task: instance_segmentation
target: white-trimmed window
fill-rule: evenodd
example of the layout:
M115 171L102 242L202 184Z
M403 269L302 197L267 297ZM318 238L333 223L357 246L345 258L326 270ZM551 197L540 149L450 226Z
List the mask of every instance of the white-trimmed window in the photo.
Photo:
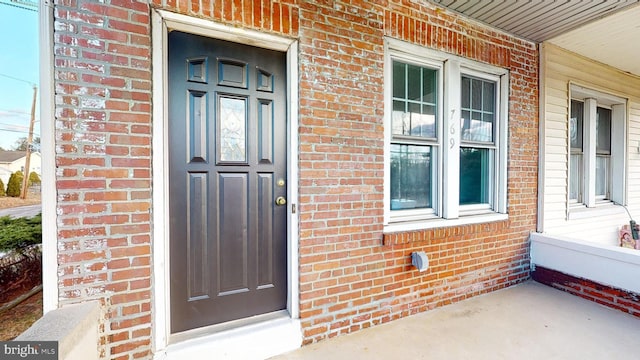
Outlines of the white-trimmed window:
M571 93L569 127L569 145L570 149L569 164L569 190L568 199L572 208L595 207L600 204L607 204L612 202L623 203L625 179L626 107L626 100L618 97L575 85L571 85Z
M385 82L386 117L385 126L385 231L391 231L424 228L485 221L506 218L506 172L508 77L507 70L392 39L386 39Z

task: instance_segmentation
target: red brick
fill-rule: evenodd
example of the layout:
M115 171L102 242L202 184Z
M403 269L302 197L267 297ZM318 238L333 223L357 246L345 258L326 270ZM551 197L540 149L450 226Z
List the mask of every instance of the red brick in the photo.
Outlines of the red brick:
M437 11L433 3L346 2L338 8L325 1L196 1L151 0L151 6L215 21L238 29L250 29L297 38L300 42L299 119L299 183L300 305L306 343L364 328L524 281L528 275L527 234L535 229L537 172L537 47L453 14ZM151 130L155 123L151 116L150 10L146 1L114 0L104 3L64 0L56 3L56 87L61 103L56 105L56 128L58 200L58 239L65 251L59 266L66 282L82 288L61 288L61 297L83 299L90 290L86 279L72 274L83 265L103 267L112 279L98 295L108 297L114 314L105 325L106 357L116 358L146 358L150 356L151 234ZM509 220L498 223L383 234L384 158L384 35L509 69L512 82L510 112ZM428 251L433 271L422 275L410 266L409 254L414 251ZM75 251L79 240L97 243L105 241L105 258L81 260L92 252ZM78 104L96 99L104 100L104 109L80 109ZM592 292L617 296L595 287ZM526 154L516 153L517 149L529 149ZM473 290L475 284L486 290Z

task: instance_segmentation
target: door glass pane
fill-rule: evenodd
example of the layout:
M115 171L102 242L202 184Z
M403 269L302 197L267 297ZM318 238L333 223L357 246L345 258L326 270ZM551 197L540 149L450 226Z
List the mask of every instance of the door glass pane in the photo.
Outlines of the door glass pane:
M582 203L582 178L583 174L582 169L582 154L571 154L570 159L570 170L569 199L578 202Z
M219 99L219 125L220 129L219 133L220 161L241 162L246 162L246 100L239 98L221 97Z
M584 103L576 100L572 100L571 103L570 131L571 148L576 149L582 152L583 148L583 113Z
M432 168L432 150L430 146L420 146L397 144L391 144L391 164L390 168L391 188L391 210L396 210L422 208L428 208L432 207L432 179L433 175Z
M598 155L596 158L596 185L596 191L595 196L601 198L608 198L609 196L608 192L609 180L609 172L610 156L602 156Z
M460 147L460 197L459 201L460 205L483 204L491 204L490 197L492 185L491 170L492 162L491 158L493 151L488 149Z
M611 154L611 110L599 107L597 107L596 126L596 152L599 154Z

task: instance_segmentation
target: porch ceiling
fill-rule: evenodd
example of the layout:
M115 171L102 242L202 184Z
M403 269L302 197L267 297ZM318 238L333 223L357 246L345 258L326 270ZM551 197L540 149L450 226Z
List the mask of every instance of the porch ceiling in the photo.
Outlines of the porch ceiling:
M640 0L463 0L430 0L433 2L457 12L510 33L535 42L548 41L566 49L633 74L640 76L640 47L640 20Z

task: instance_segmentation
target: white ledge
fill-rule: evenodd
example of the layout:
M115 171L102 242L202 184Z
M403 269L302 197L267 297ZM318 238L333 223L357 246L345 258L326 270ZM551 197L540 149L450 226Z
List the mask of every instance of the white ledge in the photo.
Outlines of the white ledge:
M70 360L95 360L99 359L98 344L98 328L100 317L100 305L98 301L93 301L84 303L67 305L47 313L22 334L17 337L15 341L58 341L59 359Z
M400 232L422 230L428 229L476 224L503 221L508 219L508 214L496 213L486 214L465 216L455 219L444 219L440 218L392 223L385 225L383 232L386 234Z
M531 241L531 257L532 269L538 266L561 272L570 275L591 280L595 282L640 294L640 251L631 249L594 243L567 237L537 233L532 233L530 237Z

